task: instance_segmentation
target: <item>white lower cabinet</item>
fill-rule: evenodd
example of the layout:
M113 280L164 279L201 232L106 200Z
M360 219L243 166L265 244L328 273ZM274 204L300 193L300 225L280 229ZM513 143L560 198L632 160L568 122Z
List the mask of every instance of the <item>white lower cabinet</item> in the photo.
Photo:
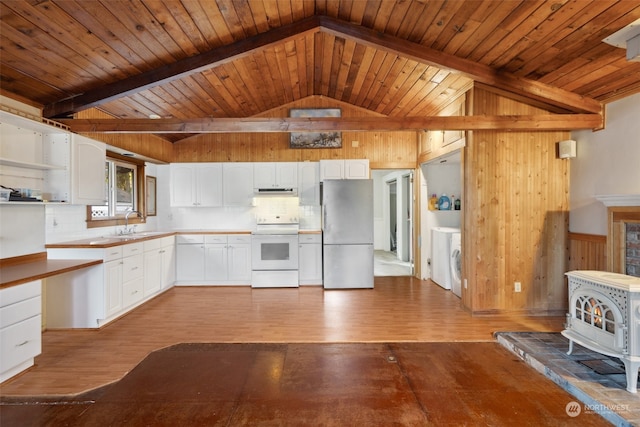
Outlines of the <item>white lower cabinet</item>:
M41 281L38 280L0 290L0 383L31 367L34 363L34 358L41 353L42 306L41 301Z
M46 327L50 329L63 328L99 328L141 304L161 291L169 287L168 283L173 284L171 275L174 270L172 265L165 270L162 262L164 251L157 259L153 257L147 260L144 248L146 242L157 241L173 254L173 236L138 242L106 248L62 248L48 249L48 259L103 259L102 264L51 277L46 279ZM147 274L151 274L161 273L153 279L147 278ZM150 285L152 280L159 284ZM166 270L167 276L162 275Z
M251 278L251 235L235 235L212 234L208 235L177 235L177 284L190 285L249 285Z
M144 276L143 293L145 298L155 294L172 286L175 281L175 249L174 236L150 240L144 242Z
M299 281L300 285L320 285L323 283L322 268L322 236L319 234L299 234Z

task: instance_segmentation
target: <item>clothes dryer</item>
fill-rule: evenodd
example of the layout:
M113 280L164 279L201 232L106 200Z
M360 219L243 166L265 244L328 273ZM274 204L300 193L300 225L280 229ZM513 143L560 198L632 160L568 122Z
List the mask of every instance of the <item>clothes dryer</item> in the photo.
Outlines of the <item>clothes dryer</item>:
M451 289L453 293L459 297L461 296L462 264L461 241L461 233L451 233L450 258L451 282Z
M445 289L450 290L452 284L450 262L451 235L455 233L460 233L460 229L456 228L442 227L433 227L432 232L431 271L431 280Z

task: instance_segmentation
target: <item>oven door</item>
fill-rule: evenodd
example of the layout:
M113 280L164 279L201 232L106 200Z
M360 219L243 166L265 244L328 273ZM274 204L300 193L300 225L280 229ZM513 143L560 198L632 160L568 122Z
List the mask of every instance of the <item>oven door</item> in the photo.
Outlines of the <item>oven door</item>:
M254 234L252 237L252 270L298 270L298 238L297 234L287 235L268 235Z

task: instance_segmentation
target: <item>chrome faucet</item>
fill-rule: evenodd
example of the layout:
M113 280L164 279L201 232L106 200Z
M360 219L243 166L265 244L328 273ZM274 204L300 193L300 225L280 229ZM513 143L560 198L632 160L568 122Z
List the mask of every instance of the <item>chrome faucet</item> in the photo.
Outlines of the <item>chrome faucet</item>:
M128 210L125 216L125 227L121 234L130 234L132 233L134 229L132 226L131 230L128 225L129 217L130 214L135 213L142 219L144 219L144 216L139 211L133 210Z

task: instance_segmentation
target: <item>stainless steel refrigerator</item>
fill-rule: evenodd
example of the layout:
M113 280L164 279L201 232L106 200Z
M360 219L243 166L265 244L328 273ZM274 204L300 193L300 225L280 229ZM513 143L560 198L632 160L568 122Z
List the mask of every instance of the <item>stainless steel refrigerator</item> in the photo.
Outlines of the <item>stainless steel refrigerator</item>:
M325 180L322 185L323 233L323 281L325 289L373 288L374 284L373 215L373 180Z

